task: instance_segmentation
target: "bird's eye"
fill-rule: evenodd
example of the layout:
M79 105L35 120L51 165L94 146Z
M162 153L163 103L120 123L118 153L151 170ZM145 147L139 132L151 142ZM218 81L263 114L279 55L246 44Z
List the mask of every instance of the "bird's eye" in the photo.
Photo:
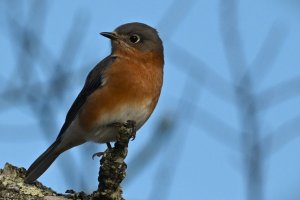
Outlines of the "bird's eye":
M139 42L140 40L140 36L139 36L135 34L133 35L131 35L130 38L129 38L132 43L134 43L134 44Z

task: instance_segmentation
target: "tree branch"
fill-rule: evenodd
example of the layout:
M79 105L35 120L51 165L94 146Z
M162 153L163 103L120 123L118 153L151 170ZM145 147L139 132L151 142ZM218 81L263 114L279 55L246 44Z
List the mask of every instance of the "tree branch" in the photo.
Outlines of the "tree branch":
M128 144L130 139L135 137L135 122L131 121L127 121L127 123L119 127L119 131L117 136L117 140L113 148L109 148L104 152L102 153L102 157L100 161L100 168L98 180L99 181L98 190L90 195L88 195L82 192L77 193L72 190L67 191L68 194L60 194L45 186L36 180L33 185L24 183L24 180L26 172L25 168L18 168L6 162L4 169L0 169L0 199L29 200L60 200L75 199L86 200L90 199L97 200L125 200L122 196L122 190L120 185L126 175L126 170L127 166L124 161L128 152Z

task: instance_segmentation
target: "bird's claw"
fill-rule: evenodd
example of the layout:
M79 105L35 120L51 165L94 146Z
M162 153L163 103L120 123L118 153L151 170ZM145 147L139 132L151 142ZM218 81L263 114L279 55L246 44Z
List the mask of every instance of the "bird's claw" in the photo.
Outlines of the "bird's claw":
M127 120L127 122L125 123L115 122L108 125L109 127L113 127L120 128L123 126L127 128L130 128L132 130L132 134L131 138L132 142L136 137L136 133L137 131L136 126L136 122L133 120ZM109 146L108 147L109 149Z
M98 153L94 153L92 156L93 161L95 157L95 156L100 157L104 155L104 152L96 152Z
M137 132L136 127L136 122L132 120L128 120L124 125L126 128L130 128L132 131L131 141L135 140L136 136L136 130Z

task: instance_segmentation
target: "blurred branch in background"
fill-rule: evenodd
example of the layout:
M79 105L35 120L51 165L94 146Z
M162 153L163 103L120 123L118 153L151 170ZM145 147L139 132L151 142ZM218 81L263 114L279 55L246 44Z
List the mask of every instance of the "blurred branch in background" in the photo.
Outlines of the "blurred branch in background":
M277 84L277 85L273 86L262 91L257 94L258 104L259 108L261 111L265 111L271 108L273 108L279 104L285 103L285 102L294 98L299 97L300 93L299 95L298 89L300 88L300 77L295 77Z
M191 86L192 79L187 78L185 81L185 86L181 95L180 94L181 99L179 101L177 106L176 113L170 114L163 120L169 123L168 135L170 135L167 142L166 140L163 147L165 152L160 162L161 163L157 168L151 192L148 198L150 200L154 199L159 200L166 200L170 195L172 184L175 181L174 178L176 171L177 166L180 164L182 158L181 157L183 151L186 144L186 141L189 136L189 129L191 128L191 124L193 123L196 111L191 104L186 103L186 98L192 96L194 101L198 101L200 93L199 89L195 94L193 89ZM189 116L188 118L185 116Z
M271 146L264 152L264 156L267 158L271 155L275 153L280 149L290 142L299 137L299 131L300 117L299 115L287 121L276 128L267 133L267 135L261 139L261 145L266 145Z
M278 54L286 37L286 29L275 23L271 28L258 53L249 67L246 61L243 44L239 30L239 18L237 13L238 1L234 0L227 1L222 0L220 6L221 33L223 41L225 54L227 57L228 65L231 69L232 79L235 85L236 99L237 106L240 114L241 132L241 145L244 158L245 174L247 189L247 200L264 200L264 191L265 177L264 173L265 155L270 152L271 145L273 141L273 133L261 140L262 136L261 128L262 124L258 113L269 103L264 103L270 98L270 95L261 95L258 99L255 94L255 90L271 70ZM278 90L274 90L274 93L279 96L283 95ZM288 124L289 128L293 127L294 121ZM260 102L264 102L262 107ZM279 129L276 131L283 131ZM289 137L291 140L293 137Z
M253 60L246 71L245 74L250 74L253 79L255 79L255 81L256 85L262 84L261 83L271 71L275 64L275 62L278 56L287 37L287 27L283 26L285 25L278 22L275 22L271 27L260 48L258 52L255 56Z
M181 23L182 23L189 12L197 2L197 0L191 0L187 2L185 1L177 0L173 0L173 1L168 8L164 13L164 14L161 18L157 26L157 27L163 35L169 36L165 38L169 40L176 31ZM164 40L165 43L168 40Z
M168 142L172 136L172 130L174 129L175 123L172 119L172 116L168 115L167 114L164 118L160 119L148 143L144 145L144 146L139 152L131 161L129 164L130 167L127 170L127 179L125 179L125 187L127 183L128 184L132 183L139 175L143 169L153 161L159 152L161 152L163 148L167 145L168 145Z
M58 125L56 121L57 116L57 112L61 107L61 101L63 96L70 87L70 75L67 70L75 61L75 57L84 38L84 30L88 27L87 17L81 13L74 14L77 22L72 25L62 51L60 59L55 59L53 55L42 41L42 30L46 24L41 20L46 18L47 13L45 10L45 2L40 2L32 1L30 14L27 25L21 25L20 18L13 17L10 12L6 12L8 30L10 30L9 34L15 48L15 54L18 55L15 70L12 74L12 77L7 81L5 89L0 93L2 98L1 107L8 109L17 105L28 105L38 121L46 139L50 141L56 137ZM65 181L75 182L77 177L71 169L79 167L74 165L74 158L69 154L69 163L58 159L58 163L64 174ZM44 76L47 81L39 80L38 71L42 70ZM13 3L7 5L7 11L12 10ZM36 67L38 62L41 69ZM35 16L43 12L43 15ZM15 81L20 79L19 83ZM15 3L17 1L10 1Z
M238 5L236 0L232 0L226 1L222 0L220 4L220 30L225 53L228 63L234 84L237 84L235 89L236 97L236 103L239 113L239 118L242 130L241 131L241 145L244 156L245 175L247 190L247 200L263 200L263 188L264 184L263 177L263 161L261 157L263 147L259 145L260 129L259 119L257 117L257 109L255 96L253 95L254 91L253 79L251 78L250 74L246 72L248 65L245 57L243 42L239 30L237 9ZM235 81L240 80L239 83Z

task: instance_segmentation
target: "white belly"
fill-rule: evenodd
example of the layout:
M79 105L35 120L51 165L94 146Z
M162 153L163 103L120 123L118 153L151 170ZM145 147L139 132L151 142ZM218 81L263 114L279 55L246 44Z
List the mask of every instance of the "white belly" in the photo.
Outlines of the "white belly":
M125 105L121 107L118 108L117 111L103 116L100 116L96 128L91 131L91 132L86 134L86 140L95 142L102 143L113 141L117 138L116 137L118 130L119 129L112 127L107 126L109 125L116 122L120 123L124 123L128 121L128 120L132 120L136 122L136 126L137 130L141 128L141 127L146 121L151 113L150 106L150 101L143 103L143 106L129 105Z
M120 123L124 123L128 121L128 120L132 120L136 122L136 127L138 131L141 127L146 121L149 117L151 115L152 111L150 107L151 101L147 101L142 104L136 105L125 105L121 106L111 113L105 115L100 116L95 128L88 132L83 129L80 125L80 123L76 117L69 127L63 135L64 141L66 143L76 143L76 140L84 142L85 141L91 141L99 143L104 143L114 141L116 140L116 136L118 132L118 128L109 126L111 124L116 122ZM62 144L65 145L67 144Z

